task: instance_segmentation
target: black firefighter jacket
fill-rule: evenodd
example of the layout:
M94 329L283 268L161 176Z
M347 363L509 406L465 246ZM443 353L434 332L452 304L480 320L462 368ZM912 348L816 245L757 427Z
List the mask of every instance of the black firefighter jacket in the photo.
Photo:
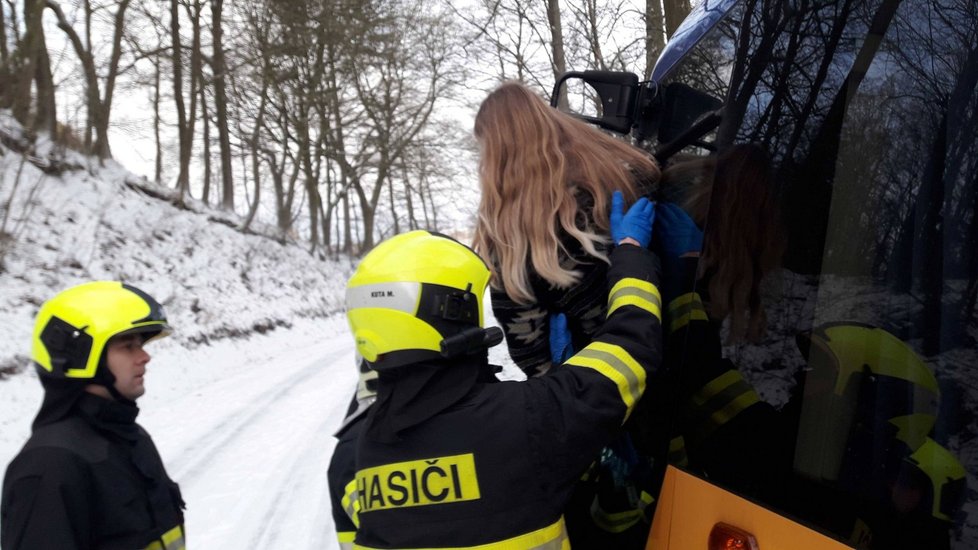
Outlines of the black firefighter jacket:
M386 444L361 435L357 452L355 480L347 484L346 499L358 525L354 543L356 548L428 548L432 547L527 548L568 548L562 512L575 483L620 427L645 389L646 374L659 366L661 350L660 301L656 263L650 250L624 244L613 251L608 275L608 317L590 345L544 376L523 381L479 384L464 400L403 433L398 442Z
M26 445L9 465L3 482L1 550L184 550L182 501L177 484L169 479L156 449L148 434L135 421L136 407L83 393L70 414L57 421L36 427Z

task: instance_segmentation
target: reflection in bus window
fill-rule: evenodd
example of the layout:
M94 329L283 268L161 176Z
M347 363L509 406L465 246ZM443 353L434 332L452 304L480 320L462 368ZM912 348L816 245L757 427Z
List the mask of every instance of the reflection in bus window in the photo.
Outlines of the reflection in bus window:
M978 345L978 95L978 4L975 0L784 2L745 0L672 72L672 79L725 99L723 121L712 138L719 155L740 143L757 144L772 160L773 191L783 215L786 243L780 268L765 273L759 292L766 318L761 340L742 339L723 347L723 354L777 412L795 494L782 495L771 505L863 549L906 547L917 537L921 548L978 548ZM724 229L706 220L706 241ZM739 330L728 317L723 330L728 339Z

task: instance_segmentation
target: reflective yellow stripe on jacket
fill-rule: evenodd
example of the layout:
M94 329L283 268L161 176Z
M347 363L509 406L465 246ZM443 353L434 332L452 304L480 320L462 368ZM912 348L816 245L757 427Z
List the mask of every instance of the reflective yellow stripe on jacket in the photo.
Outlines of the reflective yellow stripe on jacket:
M655 285L650 282L635 278L623 278L615 284L609 293L608 301L607 316L611 316L614 311L625 305L632 305L652 313L656 318L661 320L661 296Z
M675 332L683 328L688 325L690 321L707 321L708 317L700 296L696 293L688 293L679 296L670 302L668 308L668 314L670 319L669 328L670 334Z
M182 525L178 525L165 533L156 541L147 546L145 550L185 550L185 537Z
M628 510L615 512L610 512L603 509L600 504L599 498L595 496L590 509L591 516L597 526L603 530L612 533L622 533L641 521L645 520L645 512L649 505L655 502L655 497L645 491L641 491L636 507Z
M359 527L359 514L361 506L358 496L359 496L356 479L355 478L346 485L344 490L344 494L341 500L344 510L356 527Z
M741 412L760 401L754 389L743 377L739 371L729 370L711 381L700 389L692 398L691 409L691 418L695 419L693 438L700 441L710 435L713 431L731 420Z
M646 384L646 372L632 356L621 346L597 341L590 344L581 351L566 361L564 365L570 365L594 369L617 385L621 398L625 405L627 410L625 417L627 419L636 403L644 391Z
M570 550L570 545L565 529L563 516L556 522L546 527L521 535L496 542L467 547L453 547L447 548L439 547L439 550ZM360 550L376 550L370 547L354 544L353 548ZM409 549L413 550L423 550L421 549Z
M359 527L359 515L360 509L359 494L357 488L357 481L354 479L348 483L344 489L344 494L341 500L344 511L358 529ZM341 550L351 550L356 535L356 531L338 531L337 536L339 544Z

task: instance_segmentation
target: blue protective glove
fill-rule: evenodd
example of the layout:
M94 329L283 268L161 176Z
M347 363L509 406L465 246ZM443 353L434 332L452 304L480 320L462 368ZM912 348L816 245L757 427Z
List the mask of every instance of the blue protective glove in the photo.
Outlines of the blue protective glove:
M698 253L702 250L703 234L690 217L681 207L672 203L661 203L656 206L657 214L654 219L656 242L664 259L674 259L693 252Z
M566 316L562 313L550 314L549 325L550 329L549 336L551 359L554 365L562 363L571 357L574 353L572 348L571 335L568 329Z
M651 239L653 222L655 218L655 203L650 202L647 198L642 197L629 208L628 212L623 214L624 208L624 198L620 191L614 191L612 198L612 204L609 218L612 241L616 245L626 238L635 239L643 249L648 246Z

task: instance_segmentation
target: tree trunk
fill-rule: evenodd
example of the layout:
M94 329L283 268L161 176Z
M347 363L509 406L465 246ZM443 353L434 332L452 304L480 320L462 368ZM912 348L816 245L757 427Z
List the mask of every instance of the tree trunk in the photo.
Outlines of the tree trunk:
M409 181L409 177L406 169L403 169L401 175L404 186L405 203L407 214L408 230L414 230L419 229L415 215L412 194L412 189ZM422 184L423 180L419 180L419 188Z
M248 229L256 214L260 203L261 180L260 173L260 158L256 147L251 147L252 175L254 182L254 196L249 208L248 213L242 224L243 229Z
M10 57L7 45L7 35L6 30L7 24L6 7L0 2L0 108L7 107L6 102L8 95L8 88L10 81L10 74L9 69Z
M187 121L187 140L189 144L189 151L187 155L188 170L191 157L193 153L193 142L197 117L198 103L198 89L202 84L203 79L202 72L201 37L200 17L202 5L200 0L194 0L193 4L187 3L185 7L192 26L192 32L190 54L189 96L190 102Z
M671 38L674 32L689 13L691 9L689 0L664 0L664 5L666 29L666 36Z
M157 52L156 59L154 77L154 89L153 104L154 116L153 123L155 146L155 154L154 181L159 183L162 178L162 149L160 131L161 122L160 115L160 111L161 93L160 88L161 84L162 60L160 54Z
M222 16L223 0L212 0L212 28L213 50L212 65L215 108L217 117L216 121L219 137L221 163L222 191L221 207L226 210L234 211L234 194L233 177L229 127L228 122L225 73L226 67L223 46Z
M92 129L97 130L101 125L102 116L98 76L90 49L83 44L81 38L68 21L58 3L48 0L47 5L55 14L58 20L58 27L65 33L82 64L83 73L86 81L85 87L86 103L89 121L86 130L86 146L90 148L91 152L98 154L98 150L92 145L91 134ZM104 141L106 148L108 142Z
M54 83L51 71L50 59L47 50L45 37L43 32L38 35L39 43L37 51L37 61L35 65L36 107L36 113L33 124L34 129L46 131L53 140L57 137L57 115Z
M648 80L651 76L654 65L662 51L665 44L665 37L663 33L664 25L664 18L662 10L661 0L646 0L645 11L645 27L646 31L645 42L645 65L644 80Z
M178 124L179 158L179 169L176 186L179 191L179 200L183 201L185 196L189 191L189 163L191 146L187 123L187 118L182 89L183 87L182 57L179 24L179 5L178 0L171 0L170 8L171 22L172 61L174 100L176 105Z
M393 234L400 234L400 227L399 218L396 205L395 198L394 188L393 184L388 185L388 200L389 200L391 216L393 221Z
M589 45L595 68L599 70L607 70L607 65L603 57L598 29L597 10L597 0L587 0L586 4L587 14L587 34Z
M255 121L255 125L248 141L248 144L251 150L252 168L255 189L253 202L249 208L248 213L242 225L246 230L252 222L257 212L260 202L261 179L260 174L260 160L259 153L260 147L258 142L261 136L260 131L264 123L268 97L267 91L268 85L268 80L264 79L262 85L258 114ZM239 134L243 135L243 132L239 130Z
M202 199L205 204L209 202L211 183L211 164L210 135L209 114L207 108L205 87L202 80L198 90L200 98L199 100L201 111L201 118L203 126L203 151L204 177Z
M10 60L9 79L5 84L6 88L6 96L0 102L0 108L10 108L15 119L26 127L29 122L31 103L31 94L32 84L35 78L39 50L43 42L42 37L43 33L42 16L44 5L44 0L25 0L23 7L25 31Z
M556 82L566 71L566 66L563 37L559 0L546 0L546 4L548 21L551 34L551 44L553 60L554 81ZM558 108L564 110L568 110L568 101L567 94L560 94Z
M345 193L342 200L344 213L343 220L344 238L342 250L345 254L353 254L353 244L351 222L351 208L349 199L350 195L349 193Z
M108 134L115 83L118 75L118 70L122 52L122 37L124 32L126 12L131 0L124 0L119 3L115 17L112 51L105 83L104 95L97 110L96 127L96 152L100 159L111 158L111 151L109 143ZM91 59L91 47L89 56Z
M327 200L325 201L320 200L320 215L322 235L322 242L327 254L330 250L331 246L331 231L332 213L334 210L334 204L329 200L329 196L327 193ZM327 181L330 179L329 173L327 170ZM326 188L330 187L329 182Z
M945 219L943 214L945 203L944 180L948 149L947 136L949 111L945 111L935 134L935 139L922 181L915 207L919 221L920 249L919 264L912 266L915 271L919 268L920 278L920 288L923 298L922 324L920 328L923 333L922 351L925 356L931 357L943 351L942 334L951 328L946 326L943 317L943 301L945 230Z
M8 38L7 37L6 28L7 24L6 9L4 5L0 4L0 95L2 95L6 81L6 69L9 59L9 52L7 42Z
M308 201L308 209L310 232L310 252L314 251L319 245L319 221L318 217L321 203L321 198L318 188L318 180L312 165L312 142L309 130L308 107L304 99L299 99L298 118L296 130L298 137L305 188Z
M962 301L962 325L967 326L975 315L978 298L978 192L973 194L971 209L970 222L966 235L966 245L964 249L967 255L967 264L968 283ZM978 188L978 174L973 174L971 184L973 188Z

